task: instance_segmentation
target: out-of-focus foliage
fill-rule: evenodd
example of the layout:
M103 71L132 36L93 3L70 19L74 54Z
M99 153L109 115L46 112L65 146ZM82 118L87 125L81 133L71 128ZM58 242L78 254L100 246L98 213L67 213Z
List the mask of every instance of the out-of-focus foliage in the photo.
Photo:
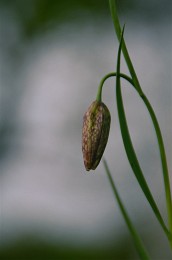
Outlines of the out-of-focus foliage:
M70 1L44 0L24 0L26 1L20 0L13 1L7 0L8 1L1 0L0 2L1 6L7 8L12 11L19 23L22 28L23 32L25 36L30 37L36 34L41 31L46 31L58 23L62 21L67 21L74 20L80 18L83 14L83 12L87 12L99 15L100 16L107 15L108 11L108 1L90 0L85 0L81 1L75 0Z
M79 246L81 247L74 247L67 245L63 245L47 243L41 240L30 237L23 237L22 239L17 241L11 246L4 247L0 252L0 259L7 260L53 260L57 259L61 260L65 259L74 260L81 260L85 259L90 260L94 260L98 259L102 260L121 259L125 260L130 259L133 255L132 251L134 249L130 247L130 243L127 237L125 241L121 241L117 247L113 247L105 249L95 248L90 248ZM123 246L125 243L125 249Z
M70 0L65 1L61 0L22 0L0 0L0 6L6 9L13 13L18 21L21 27L23 32L26 37L36 36L38 32L46 31L55 26L59 23L65 21L75 20L80 18L87 14L100 17L109 15L108 4L108 0L81 0L83 1L74 0L70 1ZM158 10L161 12L161 16L163 16L163 10L166 10L168 5L170 5L170 0L161 0L141 1L131 0L129 1L125 0L121 0L117 2L118 6L120 1L119 11L128 11L137 14L137 9L140 9L139 15L143 14L147 19L151 13L151 15L156 15ZM152 12L156 3L156 13L152 13ZM148 6L147 1L149 4Z

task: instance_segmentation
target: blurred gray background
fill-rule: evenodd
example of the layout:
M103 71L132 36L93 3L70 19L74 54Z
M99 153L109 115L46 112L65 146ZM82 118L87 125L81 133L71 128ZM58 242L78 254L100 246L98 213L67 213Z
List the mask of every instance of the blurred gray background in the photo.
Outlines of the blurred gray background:
M0 163L0 256L5 259L138 259L135 249L113 194L102 164L93 172L87 173L84 168L81 147L81 136L83 115L90 104L96 97L97 88L102 77L107 73L115 70L118 46L109 10L108 1L104 0L65 1L61 0L0 0ZM172 133L171 114L172 108L171 97L172 69L171 0L129 0L120 0L118 4L121 24L126 23L125 39L143 90L153 106L162 131L167 154L167 158L170 172L172 168L171 160L172 148L171 137ZM103 100L111 111L112 121L109 141L104 155L112 172L117 187L130 216L153 259L170 259L171 255L167 240L155 218L132 172L125 153L120 132L115 99L115 78L106 81L103 92ZM167 220L164 191L159 153L153 127L147 111L138 95L126 82L122 81L125 108L132 138L140 163L152 192L165 220ZM128 73L125 63L122 60L122 71Z

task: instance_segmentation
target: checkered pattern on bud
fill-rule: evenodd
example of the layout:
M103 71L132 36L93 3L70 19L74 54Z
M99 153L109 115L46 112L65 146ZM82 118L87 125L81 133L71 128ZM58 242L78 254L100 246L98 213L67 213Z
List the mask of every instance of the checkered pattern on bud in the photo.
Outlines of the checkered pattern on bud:
M86 112L83 119L82 140L82 148L84 163L85 167L87 171L92 170L90 169L95 170L99 163L101 159L107 143L109 134L111 118L110 113L108 109L104 103L96 100L90 106Z

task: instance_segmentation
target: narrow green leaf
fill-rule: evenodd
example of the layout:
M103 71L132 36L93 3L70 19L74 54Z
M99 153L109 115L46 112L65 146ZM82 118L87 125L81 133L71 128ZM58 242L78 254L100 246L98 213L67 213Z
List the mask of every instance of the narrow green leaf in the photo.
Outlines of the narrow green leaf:
M132 75L132 79L134 83L135 87L139 93L142 93L142 90L138 80L137 75L135 71L129 54L124 40L123 38L122 51L127 64L129 70L131 75ZM114 0L109 0L109 4L111 15L115 30L117 37L120 43L121 35L121 28L117 12L116 3L116 1Z
M133 65L128 51L124 40L123 39L122 51L132 78L134 87L136 89L143 100L147 108L153 123L155 130L158 142L161 160L163 173L165 192L166 196L166 200L168 219L170 234L169 236L168 236L171 247L172 247L172 203L171 190L169 176L166 157L165 149L160 127L153 109L149 101L145 95L142 90ZM109 0L109 5L112 18L117 37L120 42L121 32L121 28L117 12L116 4L116 0Z
M120 209L125 221L128 228L132 237L134 243L137 251L140 257L140 259L144 260L148 260L149 258L147 253L137 232L132 223L127 212L119 195L118 191L112 178L111 173L109 169L108 165L105 159L104 158L103 162L105 169L106 172L111 185L113 191L117 201Z
M169 232L162 218L158 208L155 202L148 186L145 179L140 166L134 149L132 143L129 132L125 114L121 90L120 75L120 62L121 52L122 42L123 36L122 37L121 35L121 39L118 52L117 66L116 73L116 93L117 103L118 113L120 125L121 132L124 145L127 156L132 169L143 191L153 210L163 229L169 238Z

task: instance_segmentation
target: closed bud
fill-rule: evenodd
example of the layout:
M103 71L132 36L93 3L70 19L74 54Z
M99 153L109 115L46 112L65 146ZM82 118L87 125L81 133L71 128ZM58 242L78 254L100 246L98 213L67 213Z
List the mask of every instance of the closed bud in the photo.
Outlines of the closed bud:
M84 163L85 167L87 171L92 170L90 169L95 170L99 163L101 159L107 143L109 134L111 118L110 113L108 109L104 103L96 100L90 106L86 112L83 119L82 140L82 148Z

